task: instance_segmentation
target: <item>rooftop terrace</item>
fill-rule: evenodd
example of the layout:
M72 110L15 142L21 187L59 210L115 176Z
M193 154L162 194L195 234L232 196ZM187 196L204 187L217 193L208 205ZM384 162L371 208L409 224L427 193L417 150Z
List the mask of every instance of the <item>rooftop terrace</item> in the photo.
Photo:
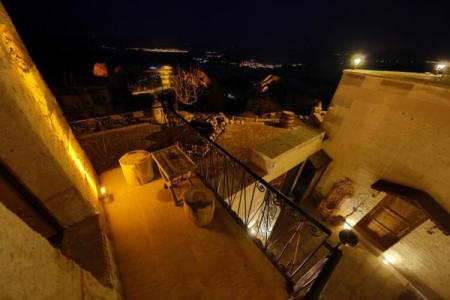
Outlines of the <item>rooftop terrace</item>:
M112 240L116 250L116 256L121 277L124 294L127 299L288 299L284 279L241 228L234 221L218 202L213 222L204 228L197 227L186 219L182 207L176 207L170 197L169 191L164 189L162 179L154 180L147 184L135 187L126 184L119 167L101 174L101 181L112 196L112 201L105 204L105 210L110 226ZM185 190L183 186L176 191L180 194ZM193 184L201 185L198 179Z
M293 293L305 293L310 290L319 292L324 286L313 287L322 271L323 266L340 258L328 257L333 253L340 254L339 250L332 250L327 243L328 229L299 209L284 196L216 144L201 135L188 125L178 123L175 128L172 144L176 142L196 164L196 185L203 184L213 192L218 203L213 223L205 228L197 228L185 218L183 209L175 206L161 179L156 179L144 185L136 187L126 185L121 171L117 166L117 160L124 152L136 149L148 149L148 131L140 128L146 124L134 125L87 135L80 139L91 160L109 162L97 166L101 177L101 182L111 196L112 201L105 202L105 212L111 228L111 238L116 249L125 295L129 299L167 298L174 299L241 299L285 299ZM180 197L187 187L175 188ZM283 129L272 127L276 132L290 132ZM303 241L294 243L300 237Z
M105 210L111 230L110 234L115 248L124 294L127 299L287 299L289 291L287 276L295 283L303 281L305 272L312 269L328 252L326 245L327 235L325 230L318 236L314 235L324 229L274 191L262 180L240 165L217 146L204 138L200 138L201 149L210 149L202 156L196 155L186 137L192 137L192 132L188 130L178 136L178 140L198 165L195 185L206 185L215 192L217 204L213 222L205 228L196 227L184 217L183 208L175 206L168 190L164 189L162 179L156 179L140 187L127 186L120 169L116 167L101 174L101 182L112 197L112 201L105 203ZM408 284L396 275L392 267L383 264L381 258L375 256L361 243L355 250L344 249L345 256L321 294L328 299L342 299L351 294L359 299L395 299ZM218 143L245 163L252 148L293 131L256 122L246 122L242 124L229 124ZM92 153L108 159L117 166L116 153L127 151L125 145L131 149L144 148L146 130L141 137L140 124L124 127L116 138L115 131L106 131L92 135L92 139L99 139L99 145L88 149L104 149ZM329 244L335 245L339 242L335 234L343 228L334 228ZM175 190L180 195L187 189L184 185ZM308 207L304 207L313 216L316 212ZM118 144L125 136L127 142ZM252 215L258 216L252 221Z
M345 73L359 74L380 77L392 79L404 80L412 82L424 83L428 83L437 85L442 86L450 86L450 81L447 76L437 75L429 73L402 72L396 71L390 71L368 70L359 70L361 69L355 70L349 69L344 71Z

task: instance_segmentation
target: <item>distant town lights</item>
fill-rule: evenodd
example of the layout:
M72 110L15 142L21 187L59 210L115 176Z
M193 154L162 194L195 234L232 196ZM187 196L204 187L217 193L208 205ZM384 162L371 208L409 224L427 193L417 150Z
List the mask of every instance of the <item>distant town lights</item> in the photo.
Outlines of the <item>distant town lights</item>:
M170 48L125 48L129 50L142 51L148 52L163 53L177 53L179 54L184 53L188 53L189 51L184 49Z
M266 69L275 69L280 68L283 66L280 64L269 64L256 62L252 60L248 61L241 61L239 64L240 67L244 67L256 69L261 69L259 68Z

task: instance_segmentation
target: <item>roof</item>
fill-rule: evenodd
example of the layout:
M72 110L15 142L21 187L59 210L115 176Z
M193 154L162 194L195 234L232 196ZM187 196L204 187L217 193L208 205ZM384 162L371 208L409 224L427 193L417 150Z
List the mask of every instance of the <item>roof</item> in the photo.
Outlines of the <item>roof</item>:
M272 139L291 131L291 129L287 129L265 124L261 122L246 122L243 124L228 124L223 134L219 138L217 142L241 162L247 165L249 161L252 150L258 145Z
M450 88L450 75L445 76L428 73L403 72L395 71L368 70L360 70L362 69L355 70L351 69L347 69L343 72L349 74L356 74L393 79L412 82L412 83L416 83L431 84Z
M261 153L272 159L273 159L290 150L296 147L309 141L319 135L320 135L320 131L314 129L304 125L303 125L293 130L280 135L272 139L266 141L256 146L254 149Z

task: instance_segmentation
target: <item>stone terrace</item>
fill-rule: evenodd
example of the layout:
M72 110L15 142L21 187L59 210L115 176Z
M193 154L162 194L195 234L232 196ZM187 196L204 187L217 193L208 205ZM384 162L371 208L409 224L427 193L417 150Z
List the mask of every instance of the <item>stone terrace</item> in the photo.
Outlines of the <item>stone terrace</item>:
M105 211L109 223L125 297L130 300L139 299L288 299L284 279L246 234L228 214L217 201L214 219L211 224L203 228L197 227L186 219L182 207L176 207L170 196L169 191L164 189L162 179L157 179L138 187L129 186L125 183L120 167L101 174L101 180L113 200L105 203ZM194 184L200 184L199 180L194 180ZM183 186L177 192L182 194Z

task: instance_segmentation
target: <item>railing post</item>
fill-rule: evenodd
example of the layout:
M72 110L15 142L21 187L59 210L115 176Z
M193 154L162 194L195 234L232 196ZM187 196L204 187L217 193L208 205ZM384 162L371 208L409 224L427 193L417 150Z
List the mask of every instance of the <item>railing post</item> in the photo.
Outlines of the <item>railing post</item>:
M328 258L327 261L314 281L311 287L304 298L304 300L315 300L319 299L321 294L333 272L337 266L342 256L342 252L338 248L334 248Z
M298 273L325 244L330 235L331 231L291 201L283 194L231 155L219 145L201 134L187 122L183 121L200 139L200 146L197 141L191 148L193 152L192 156L196 157L195 148L203 149L203 145L207 145L208 150L206 155L198 155L197 162L201 164L201 169L198 174L203 183L214 191L219 200L223 203L225 208L246 232L251 234L253 239L261 250L286 279L289 285L293 285L294 278ZM314 282L312 292L320 291L323 287L322 281L327 280L334 268L330 267L331 262L338 260L340 251L336 249L329 257L316 280L320 278L321 282ZM305 236L311 238L314 243L319 244L306 253L306 257L297 265L297 256L301 248L300 237L305 238ZM290 249L293 244L285 241L289 232L278 228L278 225L299 227L300 223L304 225L293 233L297 238L294 250ZM325 237L321 241L311 234L307 233L304 227L310 225L322 232L321 237ZM290 263L286 268L281 264L286 260ZM256 198L257 202L254 211L252 210ZM277 247L280 240L282 242L281 246ZM264 197L259 204L260 196ZM237 197L239 203L234 203ZM315 268L307 271L314 272ZM280 220L283 216L287 219ZM260 120L256 116L255 121ZM256 189L262 193L256 193ZM176 114L175 117L182 118ZM243 208L244 213L240 214ZM233 120L238 119L233 116Z

